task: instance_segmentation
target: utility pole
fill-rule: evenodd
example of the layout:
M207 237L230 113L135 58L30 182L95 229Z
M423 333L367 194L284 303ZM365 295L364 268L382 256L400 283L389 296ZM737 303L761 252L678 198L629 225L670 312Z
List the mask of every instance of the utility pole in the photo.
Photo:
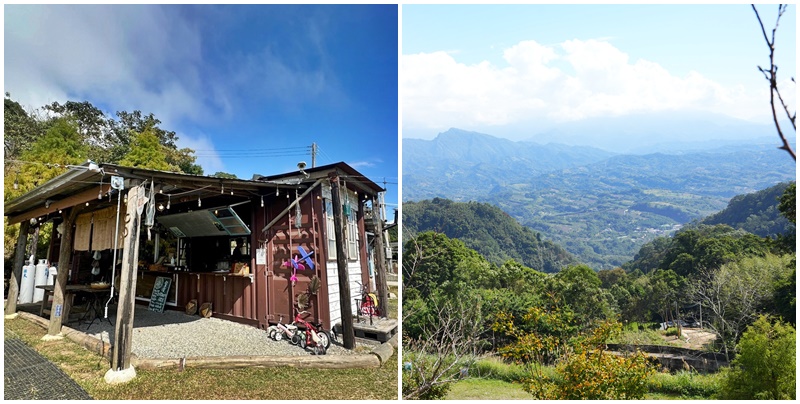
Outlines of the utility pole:
M337 259L337 272L338 276L342 329L342 340L344 348L352 350L355 346L355 337L354 333L349 280L345 243L345 235L343 223L343 214L340 193L338 173L332 171L329 175L331 190L331 198L333 207L334 221L334 228Z
M317 149L317 145L314 141L311 146L312 167L312 168L316 167L316 161Z

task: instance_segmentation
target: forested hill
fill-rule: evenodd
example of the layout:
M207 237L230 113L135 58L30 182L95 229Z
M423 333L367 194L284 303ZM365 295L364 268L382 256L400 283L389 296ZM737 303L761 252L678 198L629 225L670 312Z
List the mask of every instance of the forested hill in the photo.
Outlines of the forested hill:
M446 199L437 198L418 202L403 202L403 219L404 233L413 235L425 231L434 231L442 233L451 238L459 239L468 247L477 251L489 261L499 266L506 261L512 259L526 266L542 272L558 272L565 266L577 263L576 259L562 247L548 240L544 240L541 234L521 225L514 219L498 208L487 203L467 202L454 202Z
M791 183L785 182L757 192L735 196L730 201L726 209L703 219L698 223L710 225L723 224L755 234L762 237L770 237L774 238L778 235L782 235L795 231L795 226L786 219L780 212L778 208L778 202L785 190Z

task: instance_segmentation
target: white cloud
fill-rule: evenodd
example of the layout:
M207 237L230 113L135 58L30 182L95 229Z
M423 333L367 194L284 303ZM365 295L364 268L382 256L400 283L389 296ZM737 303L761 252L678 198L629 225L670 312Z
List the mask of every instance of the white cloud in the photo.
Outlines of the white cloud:
M408 133L440 130L455 126L467 128L487 128L519 124L523 122L554 123L604 116L613 116L671 110L689 110L713 112L741 118L753 118L763 105L762 91L746 91L742 86L727 88L693 70L682 77L672 74L656 62L639 59L635 60L605 40L582 40L574 39L552 46L541 45L535 41L523 41L502 52L508 66L496 66L486 61L472 65L460 64L452 54L439 52L404 55L402 59L402 82L404 130Z

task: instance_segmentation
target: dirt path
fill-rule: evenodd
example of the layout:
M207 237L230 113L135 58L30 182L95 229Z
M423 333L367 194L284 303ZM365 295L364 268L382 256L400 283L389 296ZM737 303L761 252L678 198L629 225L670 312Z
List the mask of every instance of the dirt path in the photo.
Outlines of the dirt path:
M682 328L682 337L672 336L664 337L665 341L674 346L678 346L684 348L702 350L704 346L714 341L716 337L713 333L699 329L693 328Z

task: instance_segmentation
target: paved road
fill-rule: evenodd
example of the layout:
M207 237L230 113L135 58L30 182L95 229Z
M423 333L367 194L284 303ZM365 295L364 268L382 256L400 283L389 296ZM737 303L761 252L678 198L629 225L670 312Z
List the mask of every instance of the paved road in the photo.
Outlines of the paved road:
M85 400L92 399L87 392L55 365L46 359L33 349L17 338L4 338L4 400L55 400L72 399Z

